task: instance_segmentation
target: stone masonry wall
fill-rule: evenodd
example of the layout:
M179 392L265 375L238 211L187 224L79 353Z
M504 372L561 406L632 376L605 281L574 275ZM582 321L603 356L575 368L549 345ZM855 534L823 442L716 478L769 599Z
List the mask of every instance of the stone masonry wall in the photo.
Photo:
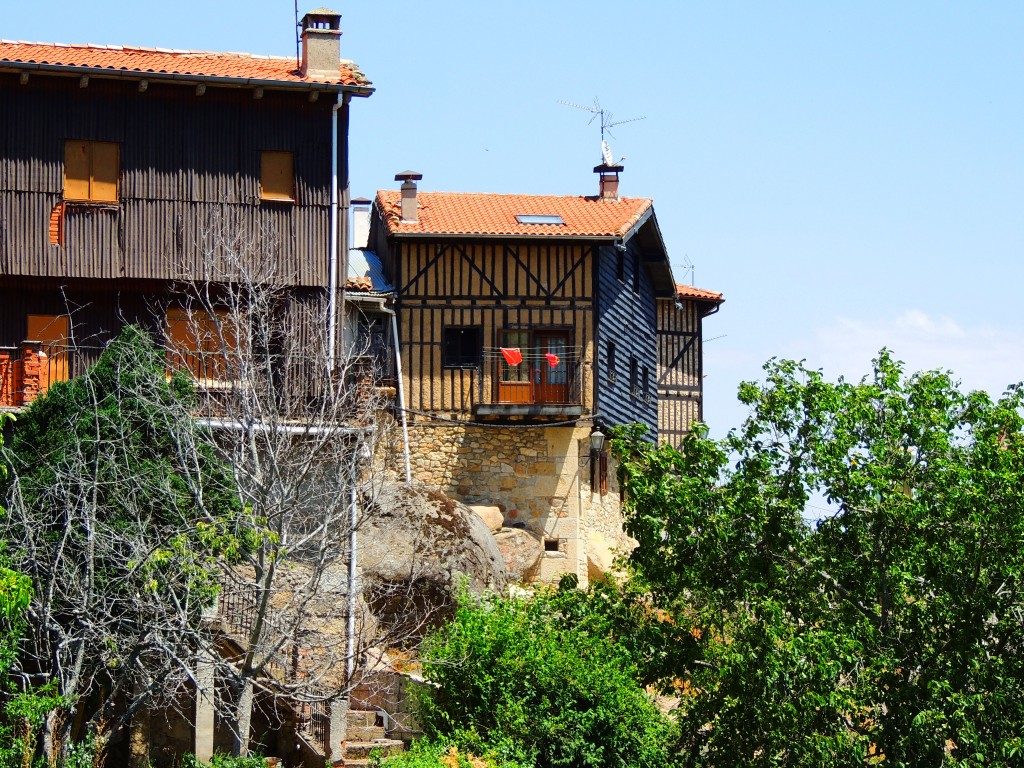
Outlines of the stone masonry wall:
M629 545L622 533L618 491L614 478L614 467L609 467L608 493L603 497L591 493L589 464L580 465L580 458L589 456L590 424L565 427L490 427L445 423L409 425L413 481L436 489L465 503L497 506L503 513L506 526L522 525L544 536L546 552L533 579L546 582L557 581L562 574L575 572L584 586L593 575L610 568L613 555Z

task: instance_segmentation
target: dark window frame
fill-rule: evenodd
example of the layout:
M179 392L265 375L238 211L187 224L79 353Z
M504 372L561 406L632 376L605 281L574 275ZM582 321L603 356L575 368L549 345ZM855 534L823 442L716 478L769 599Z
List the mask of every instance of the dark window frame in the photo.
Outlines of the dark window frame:
M483 327L479 325L449 325L442 328L441 355L442 368L449 369L476 369L482 367L483 357Z

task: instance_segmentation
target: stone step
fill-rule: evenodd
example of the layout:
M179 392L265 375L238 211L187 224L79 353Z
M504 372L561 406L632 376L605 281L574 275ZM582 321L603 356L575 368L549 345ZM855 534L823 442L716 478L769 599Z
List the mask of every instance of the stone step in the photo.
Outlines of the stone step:
M347 723L349 728L356 727L377 727L378 713L375 711L349 709L347 716Z
M346 731L346 740L352 742L367 742L386 739L387 735L384 727L380 726L353 726L350 722Z

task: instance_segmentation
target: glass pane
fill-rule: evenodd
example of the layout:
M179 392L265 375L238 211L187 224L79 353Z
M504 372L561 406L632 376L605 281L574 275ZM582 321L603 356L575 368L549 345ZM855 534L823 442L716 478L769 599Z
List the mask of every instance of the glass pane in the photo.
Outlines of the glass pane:
M514 382L527 383L531 380L529 375L530 365L528 343L529 345L529 333L525 331L503 331L501 347L520 350L524 361L515 366L509 365L502 355L501 362L501 381L506 382Z
M568 347L567 340L563 337L552 337L547 339L544 352L554 354L559 358L559 362L557 366L552 368L546 359L542 362L547 368L547 382L550 384L566 384L568 380L567 373L569 364L567 359Z

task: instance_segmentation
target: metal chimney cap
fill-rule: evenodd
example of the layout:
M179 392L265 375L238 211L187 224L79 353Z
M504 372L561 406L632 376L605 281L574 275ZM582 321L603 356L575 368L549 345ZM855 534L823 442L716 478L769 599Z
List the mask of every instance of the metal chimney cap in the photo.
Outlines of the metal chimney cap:
M413 171L406 170L395 175L395 181L418 181L423 178L423 174Z

